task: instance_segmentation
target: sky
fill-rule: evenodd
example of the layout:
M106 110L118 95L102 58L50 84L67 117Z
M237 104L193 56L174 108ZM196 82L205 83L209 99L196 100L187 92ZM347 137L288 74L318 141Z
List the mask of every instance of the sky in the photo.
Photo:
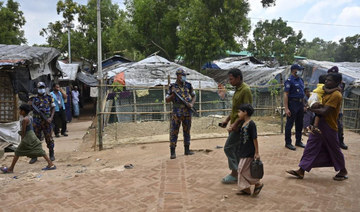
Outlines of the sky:
M305 39L309 41L316 37L322 38L326 41L339 41L339 39L358 34L360 34L360 0L354 0L276 0L276 6L268 8L263 8L259 0L249 0L251 10L247 16L251 18L252 30L258 21L263 21L281 18L285 21L297 32L301 30ZM20 9L24 14L26 20L26 24L23 28L28 45L39 44L46 44L45 38L38 35L42 28L46 28L49 22L54 22L58 20L62 20L62 15L57 15L56 8L57 0L16 0L20 5ZM120 8L124 9L123 0L112 0L114 3L119 4ZM73 0L81 4L86 4L88 0Z

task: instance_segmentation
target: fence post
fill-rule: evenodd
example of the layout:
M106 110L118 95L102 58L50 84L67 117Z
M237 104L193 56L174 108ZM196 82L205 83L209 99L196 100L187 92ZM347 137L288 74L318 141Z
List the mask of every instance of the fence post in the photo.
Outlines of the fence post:
M163 85L163 111L166 112L166 96L165 85ZM165 121L167 116L166 117L166 113L164 113L163 118L164 122Z
M133 109L135 113L134 116L134 122L138 121L137 120L137 116L136 111L137 113L136 100L136 91L134 88L133 93L133 98L134 104L133 108L135 109Z
M199 81L199 117L202 117L202 111L201 113L202 107L202 94L201 85L201 81Z
M283 115L283 94L284 96L283 91L284 93L283 88L283 79L282 74L278 75L280 76L280 87L281 85L280 90L280 109L281 125L281 133L283 133L284 124Z

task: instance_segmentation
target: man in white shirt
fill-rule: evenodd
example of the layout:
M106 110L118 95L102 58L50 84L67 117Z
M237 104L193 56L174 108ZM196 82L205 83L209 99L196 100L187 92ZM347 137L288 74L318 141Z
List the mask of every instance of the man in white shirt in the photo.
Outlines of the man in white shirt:
M74 86L74 89L72 91L72 101L74 113L74 117L77 118L79 115L79 94L78 87L76 86Z

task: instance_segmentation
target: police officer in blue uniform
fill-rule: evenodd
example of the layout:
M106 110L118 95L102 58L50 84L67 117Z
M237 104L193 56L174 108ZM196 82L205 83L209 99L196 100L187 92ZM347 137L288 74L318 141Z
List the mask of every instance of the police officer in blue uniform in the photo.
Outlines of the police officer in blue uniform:
M171 115L170 138L170 159L176 159L175 149L176 147L180 125L181 123L183 128L184 144L184 155L191 155L194 153L190 151L190 136L191 122L192 112L190 108L193 107L196 100L196 96L192 86L189 82L186 81L186 75L187 75L183 69L179 68L176 72L177 79L175 83L170 84L168 93L166 97L166 103L173 102L173 110ZM175 93L176 92L185 102L182 101Z
M291 150L296 150L296 147L292 145L291 134L291 130L295 121L295 136L296 140L295 145L302 148L306 146L302 143L301 138L303 125L304 107L304 82L300 77L302 74L303 67L297 64L293 64L291 67L291 74L289 78L285 81L284 86L284 103L285 111L287 118L285 129L285 147Z

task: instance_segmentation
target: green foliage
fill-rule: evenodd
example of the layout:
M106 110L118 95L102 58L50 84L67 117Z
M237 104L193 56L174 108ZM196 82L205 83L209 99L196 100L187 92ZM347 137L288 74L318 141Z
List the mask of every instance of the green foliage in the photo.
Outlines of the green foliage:
M272 96L277 96L279 94L280 86L277 80L275 79L273 79L268 82L269 87L268 88Z
M350 62L360 62L360 34L356 34L356 35L340 39L339 43L340 43L339 47L336 50L335 60L339 62L349 61Z
M23 13L19 8L20 6L18 2L12 0L8 0L6 5L4 8L3 3L5 2L0 1L0 43L3 44L13 44L15 45L26 44L26 40L24 36L24 31L20 29L25 25L25 19L23 15Z
M57 4L57 13L62 15L64 19L63 21L57 21L54 23L50 22L47 28L42 29L39 35L46 37L49 46L57 48L63 53L67 53L67 46L68 42L67 33L67 29L63 26L75 20L75 16L78 15L79 27L71 29L71 47L72 57L77 58L83 57L96 62L97 54L97 34L96 29L97 25L96 0L89 0L87 5L81 5L71 0L64 0L66 1L59 0ZM119 16L119 9L117 4L113 4L111 0L102 0L101 5L102 40L103 59L105 55L112 55L109 41L110 41L111 29L115 23Z
M298 54L307 58L322 61L335 61L335 54L337 53L334 51L338 48L338 44L335 42L328 41L324 41L323 39L318 38L314 38L311 42L306 42L305 40L303 46L299 49Z
M307 57L308 59L312 59L322 61L345 62L345 61L352 62L360 62L360 34L355 35L340 39L338 43L330 41L325 41L319 38L315 38L310 42L304 41L304 45L300 48L298 53L299 55Z
M179 40L178 53L184 57L184 61L187 66L197 69L199 69L204 62L210 61L224 54L226 50L238 50L242 47L241 43L236 42L235 37L245 39L250 29L250 22L246 16L249 10L249 6L247 1L235 1L227 0L219 1L213 0L209 1L203 0L196 0L192 1L184 1L179 10L179 27L177 33Z
M112 86L113 86L112 88L115 93L115 95L114 99L117 100L120 94L118 94L124 90L124 87L121 83L117 82L113 82Z
M253 52L254 56L266 61L270 61L274 58L282 65L291 64L294 60L294 56L296 51L301 45L302 34L301 30L297 35L294 31L289 25L280 18L277 20L273 20L270 22L266 20L265 22L259 21L253 33L254 39L253 41L249 41L248 50Z

